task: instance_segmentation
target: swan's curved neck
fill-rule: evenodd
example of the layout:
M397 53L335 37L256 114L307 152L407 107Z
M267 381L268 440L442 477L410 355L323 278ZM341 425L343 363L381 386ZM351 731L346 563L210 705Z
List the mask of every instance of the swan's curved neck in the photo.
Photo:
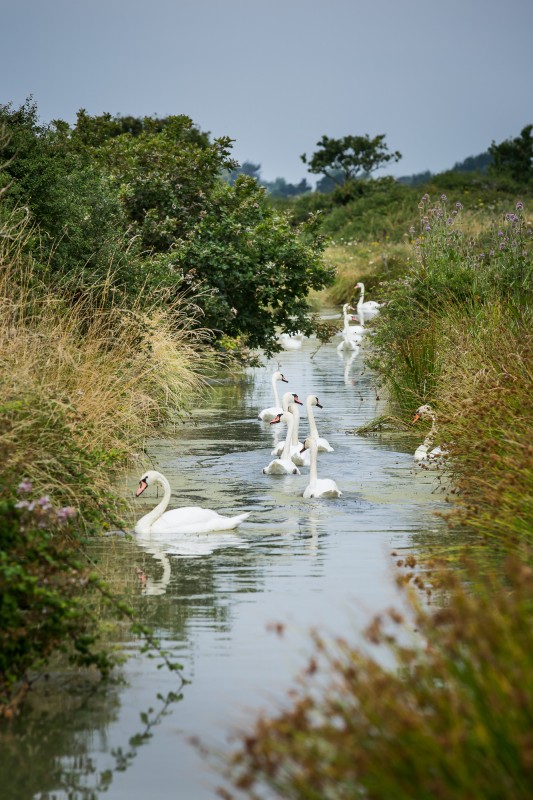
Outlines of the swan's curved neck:
M290 459L290 446L292 441L292 437L294 425L294 418L292 413L287 412L287 432L284 447L280 458L284 460Z
M306 406L311 437L318 438L318 432L310 399L308 398L306 401Z
M291 442L293 446L298 445L298 436L300 416L299 411L298 405L294 403L291 403L289 409L293 416L293 421Z
M310 452L310 471L309 476L311 484L315 484L318 480L317 469L317 446L314 438L311 443Z
M171 495L170 485L166 477L158 473L157 481L162 484L164 490L164 494L162 499L156 507L138 521L136 526L137 532L149 532L154 522L163 514L169 503Z
M274 375L272 378L272 384L275 401L275 406L279 408L281 405L277 388L277 379Z

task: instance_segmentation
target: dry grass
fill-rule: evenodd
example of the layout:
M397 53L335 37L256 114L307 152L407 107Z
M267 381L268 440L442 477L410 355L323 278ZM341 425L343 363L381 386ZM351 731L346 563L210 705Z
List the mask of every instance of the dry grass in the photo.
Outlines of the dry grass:
M4 487L13 487L22 477L29 477L41 491L74 505L98 505L100 493L109 485L109 473L143 445L143 441L161 421L185 412L191 401L203 392L212 355L205 347L207 333L198 328L185 301L176 301L167 313L141 311L140 307L126 308L113 301L112 280L85 293L73 286L59 298L40 284L31 260L24 255L31 232L22 212L6 220L0 232L0 442Z

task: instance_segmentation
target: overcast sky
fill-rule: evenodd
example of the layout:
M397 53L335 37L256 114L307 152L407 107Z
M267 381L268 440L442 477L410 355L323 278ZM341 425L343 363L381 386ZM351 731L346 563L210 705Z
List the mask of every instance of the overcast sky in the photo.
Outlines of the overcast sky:
M301 153L311 154L322 135L385 134L389 149L402 152L402 161L384 171L396 175L445 170L466 157L485 151L491 142L517 136L525 125L533 122L533 0L268 0L0 0L2 43L0 50L0 102L19 105L32 94L43 122L61 118L73 123L79 107L93 114L153 115L188 114L203 131L233 137L235 158L261 164L263 179L314 180L300 159Z

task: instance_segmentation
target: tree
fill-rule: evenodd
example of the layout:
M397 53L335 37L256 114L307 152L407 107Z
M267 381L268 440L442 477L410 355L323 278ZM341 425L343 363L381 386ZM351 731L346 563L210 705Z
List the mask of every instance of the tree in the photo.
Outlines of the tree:
M495 175L506 175L520 183L530 183L533 179L533 125L528 125L521 131L520 136L513 139L507 139L498 145L493 141L488 150L493 160L489 168L490 172Z
M371 139L367 133L363 136L354 136L350 135L339 139L333 139L324 135L317 145L320 149L313 153L308 162L306 153L301 156L301 160L308 165L308 171L315 174L322 174L333 180L339 185L347 181L368 176L372 172L390 161L397 162L402 156L398 151L388 152L384 134L378 135Z

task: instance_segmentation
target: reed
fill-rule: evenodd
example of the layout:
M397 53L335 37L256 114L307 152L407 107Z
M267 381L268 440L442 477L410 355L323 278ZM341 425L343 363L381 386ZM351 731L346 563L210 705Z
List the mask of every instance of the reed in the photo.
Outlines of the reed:
M0 441L4 494L25 477L60 504L77 505L82 522L93 521L104 497L109 501L108 510L119 507L108 491L117 468L142 448L144 440L162 421L182 415L204 389L212 358L205 347L208 336L193 319L192 306L182 298L176 300L167 313L138 304L128 307L113 298L111 277L87 291L72 283L59 295L40 283L40 273L26 251L32 232L24 216L5 221L0 247L1 268L0 277Z

